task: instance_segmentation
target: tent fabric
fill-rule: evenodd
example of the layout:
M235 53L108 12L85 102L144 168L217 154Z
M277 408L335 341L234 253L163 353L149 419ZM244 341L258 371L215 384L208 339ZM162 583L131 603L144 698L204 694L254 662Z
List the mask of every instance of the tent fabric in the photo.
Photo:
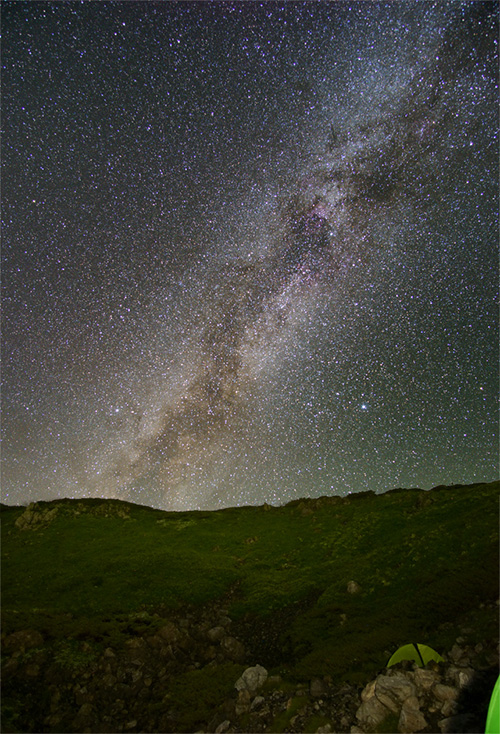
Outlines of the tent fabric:
M497 680L492 693L489 706L486 723L485 734L498 734L500 731L500 676Z
M420 643L409 643L401 647L392 655L387 664L387 668L399 662L407 660L415 662L417 666L422 667L432 660L438 662L443 661L443 658L434 650L428 646Z

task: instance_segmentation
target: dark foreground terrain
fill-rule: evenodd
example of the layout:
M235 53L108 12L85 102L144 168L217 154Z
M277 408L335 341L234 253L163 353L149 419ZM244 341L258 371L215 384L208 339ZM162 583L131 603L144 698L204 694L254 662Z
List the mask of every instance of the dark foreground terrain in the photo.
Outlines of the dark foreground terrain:
M37 503L26 508L2 507L2 732L248 732L483 731L489 697L498 672L498 556L499 482L466 486L439 487L427 492L412 489L295 501L283 507L244 507L211 512L170 513L114 500L67 500ZM440 653L445 661L420 669L404 664L385 670L388 658L399 646L409 642L426 643Z

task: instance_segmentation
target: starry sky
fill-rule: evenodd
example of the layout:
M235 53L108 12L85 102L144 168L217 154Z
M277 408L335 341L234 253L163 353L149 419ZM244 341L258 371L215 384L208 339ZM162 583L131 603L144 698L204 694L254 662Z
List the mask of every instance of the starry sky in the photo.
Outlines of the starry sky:
M68 497L112 497L169 510L209 509L390 488L490 481L498 478L498 2L119 2L10 2L2 2L3 47L2 450L2 501L12 505Z

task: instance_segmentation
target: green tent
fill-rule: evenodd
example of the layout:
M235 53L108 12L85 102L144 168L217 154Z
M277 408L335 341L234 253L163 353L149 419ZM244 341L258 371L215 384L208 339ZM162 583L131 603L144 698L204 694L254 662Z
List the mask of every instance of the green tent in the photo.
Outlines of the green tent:
M485 730L486 734L498 734L500 731L500 678L499 676L494 687L490 701Z
M407 660L415 662L417 666L422 667L432 660L438 662L443 661L443 658L433 649L426 645L418 643L411 643L402 646L392 655L388 662L386 667L390 667L399 662Z

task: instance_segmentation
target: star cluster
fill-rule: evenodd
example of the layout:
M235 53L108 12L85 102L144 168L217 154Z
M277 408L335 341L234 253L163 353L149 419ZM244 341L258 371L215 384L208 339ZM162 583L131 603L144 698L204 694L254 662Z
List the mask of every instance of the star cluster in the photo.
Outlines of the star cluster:
M233 2L9 2L3 2L3 389L3 502L18 504L60 497L108 496L168 509L215 508L240 504L283 503L296 497L497 479L498 472L498 277L497 3Z

